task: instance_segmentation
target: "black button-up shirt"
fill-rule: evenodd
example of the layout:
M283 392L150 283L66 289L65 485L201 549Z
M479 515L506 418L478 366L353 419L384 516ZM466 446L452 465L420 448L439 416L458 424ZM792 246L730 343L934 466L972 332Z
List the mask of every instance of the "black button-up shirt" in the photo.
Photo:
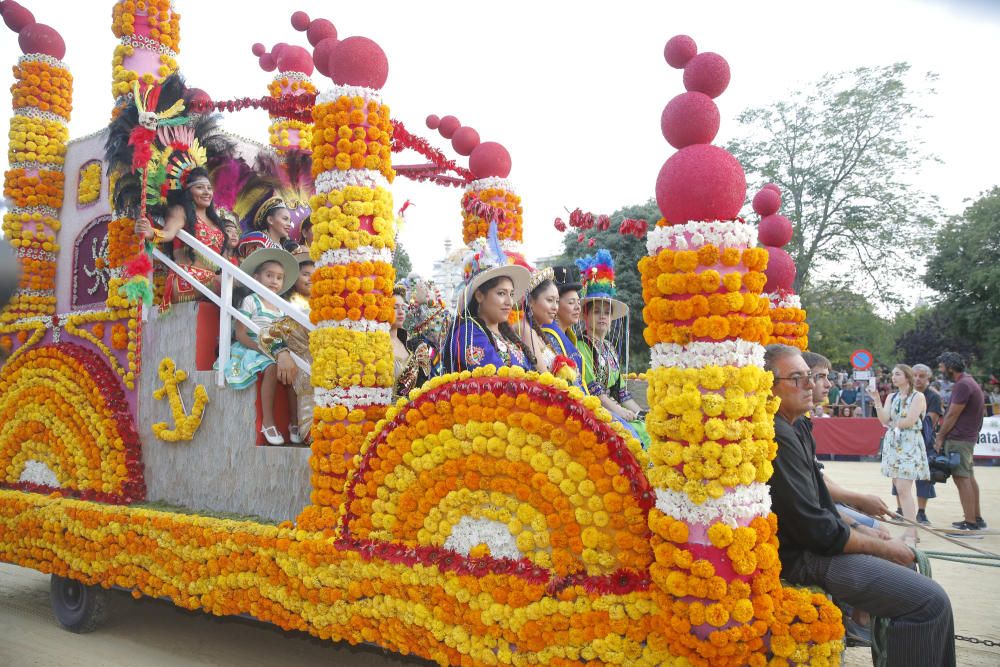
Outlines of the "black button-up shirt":
M783 416L775 415L775 438L778 444L776 457L773 462L774 473L769 483L773 509L778 519L779 556L785 571L794 565L803 551L810 551L822 556L832 556L842 553L851 529L842 521L825 484L815 457L815 442L811 433L811 424L797 424L795 428Z

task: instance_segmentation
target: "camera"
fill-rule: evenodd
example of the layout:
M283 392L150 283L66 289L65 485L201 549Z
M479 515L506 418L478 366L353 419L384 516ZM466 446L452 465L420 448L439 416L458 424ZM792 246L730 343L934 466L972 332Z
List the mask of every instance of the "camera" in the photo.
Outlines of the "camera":
M953 452L949 454L939 454L929 457L930 481L937 483L945 483L952 473L953 469L959 466L961 461L959 452Z

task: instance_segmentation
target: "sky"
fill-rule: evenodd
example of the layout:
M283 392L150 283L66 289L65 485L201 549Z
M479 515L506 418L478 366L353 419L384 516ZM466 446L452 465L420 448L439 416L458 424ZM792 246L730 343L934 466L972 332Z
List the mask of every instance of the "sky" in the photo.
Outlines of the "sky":
M525 243L529 259L559 253L561 238L552 221L575 207L601 214L650 199L659 167L674 151L660 134L659 117L664 105L683 90L680 71L670 68L661 56L665 42L676 33L692 35L701 50L720 53L729 61L733 81L717 101L723 124L715 143L722 145L738 131L736 116L747 107L770 104L829 72L908 61L916 72L937 72L936 95L922 102L930 117L917 135L942 162L928 165L914 178L917 185L937 195L946 215L959 214L972 199L998 182L995 156L1000 154L1000 136L995 121L1000 98L993 70L1000 61L1000 0L840 0L834 4L787 1L641 2L521 2L486 4L441 0L432 4L386 0L379 3L174 0L181 17L180 66L190 85L205 89L215 100L263 96L273 75L262 71L250 51L253 42L309 44L289 23L293 10L332 20L342 38L359 34L378 41L389 58L389 77L382 96L396 118L456 159L447 140L423 125L427 114L452 115L478 130L483 140L504 143L513 157L512 180L525 208ZM110 62L116 41L110 30L111 1L20 0L38 19L63 33L75 90L71 137L97 132L106 122L111 105ZM397 206L412 201L400 238L418 271L429 275L432 261L442 256L445 238L461 244L460 190L396 179L392 187ZM245 111L225 115L224 126L232 132L266 143L268 119L263 111ZM20 54L14 34L0 27L0 59L12 66ZM10 108L7 81L0 88L0 108ZM332 84L317 74L314 78L322 91ZM399 162L417 161L411 154Z

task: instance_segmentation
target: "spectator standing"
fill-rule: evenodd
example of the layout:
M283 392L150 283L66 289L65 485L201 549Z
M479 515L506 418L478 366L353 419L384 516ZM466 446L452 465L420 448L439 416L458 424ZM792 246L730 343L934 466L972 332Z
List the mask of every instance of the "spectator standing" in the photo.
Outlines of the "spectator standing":
M991 416L1000 416L1000 385L994 381L990 386L989 398L991 411L990 412Z
M913 371L916 389L923 393L927 406L922 426L922 433L928 458L935 456L934 443L937 429L944 414L940 395L930 384L932 373L931 369L923 364L913 365ZM927 500L936 497L934 482L930 480L916 480L917 502L917 521L922 524L930 524L926 514ZM897 507L897 514L902 515L902 509ZM895 485L892 486L892 494L896 495Z
M980 386L965 370L964 360L956 352L945 352L938 359L939 369L952 383L949 405L935 440L935 449L946 453L959 452L961 462L952 472L965 518L952 524L957 530L979 530L988 527L981 512L979 487L974 475L974 449L982 427L985 410L984 398Z
M841 390L840 385L838 380L831 378L831 386L827 396L827 403L831 406L837 406L840 400Z

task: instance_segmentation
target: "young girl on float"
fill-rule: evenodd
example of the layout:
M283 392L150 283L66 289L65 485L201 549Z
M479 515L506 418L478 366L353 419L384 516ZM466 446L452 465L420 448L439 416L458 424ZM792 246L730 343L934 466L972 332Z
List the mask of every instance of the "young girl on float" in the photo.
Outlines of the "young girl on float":
M226 237L224 223L213 206L213 186L207 171L203 167L186 168L182 166L177 177L167 177L167 186L172 189L168 197L170 205L165 216L162 229L154 228L148 218L139 218L135 224L135 233L158 244L168 243L175 262L196 280L217 293L219 284L216 266L197 253L192 253L189 247L177 238L178 232L183 229L217 253L223 254ZM201 294L186 279L171 270L167 275L163 296L164 304L196 300Z
M286 385L289 416L289 440L295 445L303 442L297 423L297 395L292 385L299 372L286 347L276 351L240 322L235 322L235 340L231 347L229 361L225 369L226 380L235 390L252 386L262 372L261 387L262 434L269 445L284 445L284 440L275 423L274 404L278 381ZM252 276L277 296L288 291L298 279L298 264L291 254L281 249L269 248L256 251L241 263L241 269ZM251 293L241 300L240 311L264 331L283 315L281 311L267 300L255 293Z
M591 394L599 397L604 408L628 424L645 447L649 447L650 441L640 408L627 389L620 354L628 355L628 306L616 298L614 264L609 250L601 249L594 255L577 260L583 285L582 289L583 335L579 342L579 349L583 359L583 381Z
M533 355L517 335L509 323L510 313L523 296L531 275L522 257L502 250L496 240L496 224L491 223L490 240L467 255L464 265L464 282L459 293L456 321L452 328L445 351L446 365L452 372L473 369L484 365L505 366L518 366L526 370L534 370L536 362Z

